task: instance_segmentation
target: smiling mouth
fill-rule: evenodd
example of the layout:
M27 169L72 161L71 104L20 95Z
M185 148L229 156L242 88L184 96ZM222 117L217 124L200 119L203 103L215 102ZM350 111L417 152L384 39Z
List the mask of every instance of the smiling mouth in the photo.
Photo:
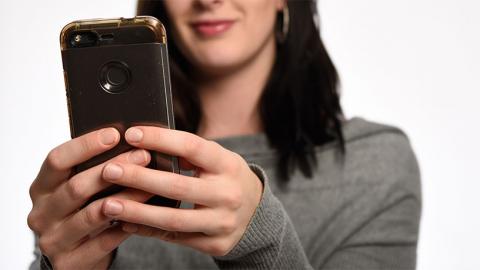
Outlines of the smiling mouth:
M234 20L211 20L207 21L201 21L195 22L191 24L192 28L199 34L202 36L207 37L212 37L220 35L224 33L230 29L235 22Z

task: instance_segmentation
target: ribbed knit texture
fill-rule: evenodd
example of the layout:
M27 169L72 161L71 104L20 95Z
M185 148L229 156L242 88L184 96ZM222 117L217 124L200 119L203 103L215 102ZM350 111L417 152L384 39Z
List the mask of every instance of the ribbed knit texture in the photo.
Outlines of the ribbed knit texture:
M283 207L276 197L271 193L266 172L259 166L250 162L250 167L264 183L264 190L262 199L246 232L241 240L233 250L225 256L215 258L217 264L220 268L237 269L278 269L278 267L293 269L300 269L308 268L308 261L302 249L298 248L300 242L288 216ZM289 257L282 256L290 253ZM291 245L288 243L296 243L296 245ZM290 259L295 257L295 262Z

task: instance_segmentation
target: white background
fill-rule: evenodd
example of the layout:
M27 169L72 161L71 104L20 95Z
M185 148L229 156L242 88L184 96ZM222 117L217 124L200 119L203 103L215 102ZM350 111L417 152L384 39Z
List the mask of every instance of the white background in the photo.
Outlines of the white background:
M479 110L480 70L480 2L476 0L365 0L321 0L320 7L323 37L341 75L343 104L347 116L361 116L369 119L399 126L408 133L421 164L423 179L424 205L419 250L418 269L480 269L479 252L480 230L479 162L480 145ZM101 17L133 16L135 1L104 0L100 1L0 1L0 206L1 212L0 235L0 269L25 269L32 259L33 237L26 224L26 218L31 206L28 189L45 155L50 149L69 138L69 132L58 38L58 34L63 25L74 19Z

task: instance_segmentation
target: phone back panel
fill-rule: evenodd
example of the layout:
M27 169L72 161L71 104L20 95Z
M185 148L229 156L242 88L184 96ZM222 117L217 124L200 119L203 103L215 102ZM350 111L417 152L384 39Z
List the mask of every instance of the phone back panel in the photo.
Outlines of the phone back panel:
M105 127L115 127L122 135L121 142L113 149L103 154L93 158L76 167L76 172L79 172L108 160L133 148L124 141L123 135L130 126L145 125L174 128L174 122L170 86L167 49L166 44L158 43L145 43L143 44L133 44L66 49L62 51L62 56L65 74L71 133L72 137L77 137L94 130ZM102 85L102 74L107 63L121 63L124 67L128 67L129 75L129 82L123 91L116 93L106 91ZM179 172L177 158L159 153L152 152L152 161L149 167L176 173ZM176 201L157 198L159 204L175 206ZM102 194L98 197L106 195Z

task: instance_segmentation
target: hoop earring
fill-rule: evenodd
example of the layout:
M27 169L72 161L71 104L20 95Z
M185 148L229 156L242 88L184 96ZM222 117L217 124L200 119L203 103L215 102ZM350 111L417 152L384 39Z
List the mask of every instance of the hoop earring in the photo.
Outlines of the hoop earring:
M281 19L281 23L279 23L279 31L276 32L277 41L281 44L285 42L289 33L290 19L289 9L287 4L286 2L282 10L283 11L279 12L277 19Z

